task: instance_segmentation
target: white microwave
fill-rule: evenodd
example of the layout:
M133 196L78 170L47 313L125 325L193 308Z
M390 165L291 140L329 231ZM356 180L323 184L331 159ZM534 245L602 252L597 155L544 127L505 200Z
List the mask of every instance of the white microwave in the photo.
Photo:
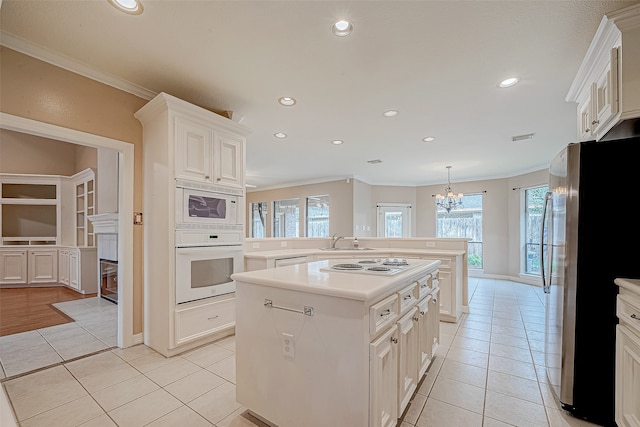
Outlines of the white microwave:
M238 196L234 195L195 189L176 187L176 224L228 225L239 224L238 217Z

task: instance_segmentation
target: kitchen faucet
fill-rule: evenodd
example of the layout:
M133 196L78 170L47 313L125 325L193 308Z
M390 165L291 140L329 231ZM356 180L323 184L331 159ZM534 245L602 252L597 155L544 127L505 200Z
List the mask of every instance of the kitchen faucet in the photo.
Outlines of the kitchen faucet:
M337 237L336 238L337 234L336 232L331 238L331 249L335 249L335 244L336 246L337 241L343 238L343 236L339 236Z

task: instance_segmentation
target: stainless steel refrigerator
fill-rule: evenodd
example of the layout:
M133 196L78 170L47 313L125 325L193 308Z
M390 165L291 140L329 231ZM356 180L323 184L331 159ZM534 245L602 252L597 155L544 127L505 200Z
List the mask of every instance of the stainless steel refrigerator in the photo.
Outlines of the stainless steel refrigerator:
M553 387L563 407L574 415L599 425L614 426L615 354L616 298L618 289L614 282L617 277L640 278L640 218L635 207L640 187L640 137L608 141L593 141L570 144L555 157L549 167L549 191L546 196L543 221L541 252L543 285L546 296L545 361L548 381Z

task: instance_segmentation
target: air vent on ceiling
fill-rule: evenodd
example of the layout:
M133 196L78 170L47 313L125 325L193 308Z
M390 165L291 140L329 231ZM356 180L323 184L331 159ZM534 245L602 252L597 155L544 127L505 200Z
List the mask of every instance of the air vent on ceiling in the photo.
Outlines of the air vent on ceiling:
M370 160L366 162L370 164L375 164L380 163L383 161L379 159L373 159L375 160Z
M528 134L518 135L516 136L512 136L512 141L515 142L526 140L533 139L535 133L530 133Z

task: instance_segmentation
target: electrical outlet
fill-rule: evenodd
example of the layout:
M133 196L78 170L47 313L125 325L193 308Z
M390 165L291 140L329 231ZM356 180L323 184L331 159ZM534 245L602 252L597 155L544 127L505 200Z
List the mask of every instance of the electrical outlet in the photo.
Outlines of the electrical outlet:
M435 246L435 242L431 241L427 241L426 243L426 247L433 247Z
M287 333L283 332L282 335L282 354L286 357L294 358L295 345L294 342L294 335Z

